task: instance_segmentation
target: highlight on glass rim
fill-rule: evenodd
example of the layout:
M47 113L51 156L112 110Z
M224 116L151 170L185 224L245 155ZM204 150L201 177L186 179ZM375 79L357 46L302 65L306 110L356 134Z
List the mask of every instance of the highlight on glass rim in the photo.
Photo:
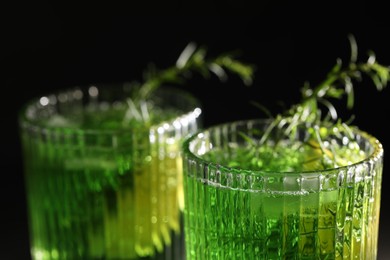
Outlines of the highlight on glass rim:
M340 120L332 100L345 98L347 107L352 108L354 104L354 86L357 80L371 79L377 90L381 90L387 85L390 78L390 68L378 63L373 52L369 52L367 61L359 62L355 38L351 34L349 38L351 49L351 59L345 64L339 58L336 64L319 84L313 87L308 82L303 86L301 102L274 116L268 111L270 118L238 121L209 127L186 139L183 146L186 259L376 259L377 255L381 186L383 163L383 149L381 143L374 137L346 121Z
M206 78L212 73L225 80L229 72L238 75L246 85L252 81L253 67L241 62L229 53L210 58L206 56L206 48L190 43L180 55L175 65L160 71L153 66L145 70L143 81L112 85L98 84L85 87L67 89L31 100L19 114L20 132L23 154L27 197L31 255L33 259L178 259L184 255L182 214L183 208L182 173L182 160L180 154L181 138L199 129L200 102L189 93L167 85L185 83L193 73L198 73Z

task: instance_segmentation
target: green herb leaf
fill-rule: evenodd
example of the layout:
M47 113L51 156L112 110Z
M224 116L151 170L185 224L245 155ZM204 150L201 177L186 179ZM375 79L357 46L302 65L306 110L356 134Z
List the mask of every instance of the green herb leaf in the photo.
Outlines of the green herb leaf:
M255 67L251 64L247 64L237 59L231 54L222 54L214 58L207 58L207 49L204 47L198 47L194 42L190 42L181 53L178 58L175 65L159 71L154 64L149 65L143 76L144 82L135 84L135 83L130 84L135 88L128 100L128 110L122 123L126 124L131 120L145 121L149 120L149 114L146 110L146 105L139 106L145 102L154 91L163 85L168 83L183 84L195 71L206 79L210 78L211 74L215 75L222 81L226 81L228 71L240 77L246 85L252 85Z
M321 150L323 169L333 161L333 166L338 165L337 159L331 146L329 148L325 147L323 141L327 136L332 135L340 136L341 132L352 140L354 137L349 122L343 122L338 118L336 109L332 102L332 99L341 99L346 96L346 108L351 109L354 105L354 90L355 82L363 79L363 75L369 77L379 91L384 89L387 85L390 79L390 67L379 64L376 59L375 54L371 51L366 62L358 62L358 47L355 39L352 34L348 36L350 44L351 52L351 56L348 63L343 63L341 59L337 59L336 63L323 80L317 86L311 87L307 81L301 89L302 97L301 102L292 106L272 119L273 120L265 131L260 141L260 145L265 145L272 134L272 145L279 143L281 140L274 140L276 135L281 139L289 138L294 142L294 138L298 138L296 134L298 130L303 128L309 135L306 142L317 147ZM323 113L322 107L327 108L327 113ZM276 134L275 131L281 132ZM264 110L261 106L257 106ZM312 162L311 158L308 162Z

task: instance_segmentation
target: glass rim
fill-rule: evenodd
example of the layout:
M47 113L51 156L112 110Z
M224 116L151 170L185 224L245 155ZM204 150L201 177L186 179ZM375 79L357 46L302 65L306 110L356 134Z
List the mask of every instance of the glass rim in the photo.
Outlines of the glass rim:
M124 82L120 83L112 83L90 84L81 85L79 86L67 87L31 98L19 109L18 118L19 128L30 128L34 130L44 132L45 134L51 132L61 130L67 131L71 134L87 134L91 135L104 134L115 134L128 133L130 128L104 129L99 129L89 128L81 129L77 127L54 126L50 126L37 122L36 122L27 116L27 111L31 106L39 104L40 100L44 97L48 98L55 96L58 100L58 96L63 93L79 91L88 92L88 88L95 86L99 89L109 90L111 88L119 90L121 86L129 82ZM200 110L201 102L193 95L188 91L172 86L163 86L156 90L157 96L160 91L172 93L174 95L184 99L190 104L194 104L194 108L184 112L175 117L165 120L160 121L151 125L138 124L134 129L135 130L140 131L163 126L167 124L172 124L177 118L186 118L193 115L197 117L201 114L201 108Z
M206 131L234 124L243 124L251 122L254 123L265 123L271 119L259 118L261 119L247 119L227 122L211 126L205 129L202 129L184 140L182 146L183 157L196 162L222 170L225 172L243 173L255 176L275 176L273 177L287 176L291 177L298 176L308 176L312 175L314 176L322 174L325 175L333 173L335 171L345 171L351 168L355 168L361 165L374 163L382 158L384 151L383 146L379 140L375 137L363 130L357 128L353 128L353 132L359 134L363 138L368 141L373 148L372 153L366 156L364 159L348 165L337 167L319 170L297 171L276 171L254 170L250 170L238 167L231 167L213 162L196 155L190 150L190 144Z

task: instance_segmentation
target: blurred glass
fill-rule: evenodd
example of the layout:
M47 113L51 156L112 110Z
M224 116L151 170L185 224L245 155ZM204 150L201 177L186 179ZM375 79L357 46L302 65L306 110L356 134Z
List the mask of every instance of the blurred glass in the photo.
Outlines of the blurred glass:
M137 107L126 99L132 90L127 84L113 86L94 86L70 89L38 98L28 103L20 114L20 134L23 147L25 177L28 205L31 251L32 259L139 259L179 259L184 255L182 218L183 202L182 179L182 160L179 153L182 137L198 130L200 112L199 103L190 95L177 89L161 88L148 100Z

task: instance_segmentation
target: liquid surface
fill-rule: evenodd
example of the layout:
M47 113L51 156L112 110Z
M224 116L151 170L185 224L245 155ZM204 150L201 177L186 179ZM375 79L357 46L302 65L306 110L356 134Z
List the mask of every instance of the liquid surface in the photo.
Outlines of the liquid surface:
M238 147L236 143L231 143L229 149L215 148L200 156L207 161L214 162L224 166L249 170L276 172L292 172L315 171L346 166L356 163L365 159L368 155L363 152L356 143L351 142L347 145L338 145L329 150L326 146L322 151L317 142L305 142L307 143L297 142L293 143L287 141L283 142L279 142L276 146L273 144L268 145L266 144L258 147L249 145L244 147Z

